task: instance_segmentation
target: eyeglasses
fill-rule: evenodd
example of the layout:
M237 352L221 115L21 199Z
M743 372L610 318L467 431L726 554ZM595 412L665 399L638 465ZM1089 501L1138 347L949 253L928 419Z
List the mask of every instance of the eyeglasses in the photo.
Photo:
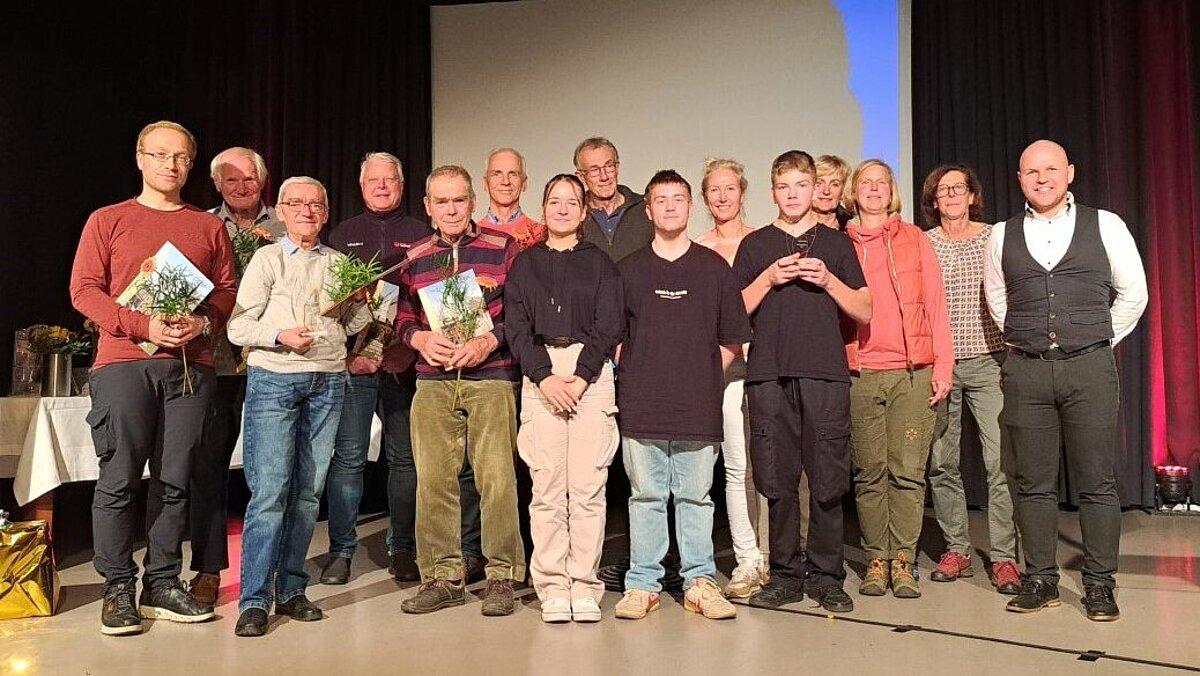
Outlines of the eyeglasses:
M615 174L620 163L616 161L611 161L603 165L592 167L583 170L583 173L590 178L597 178L604 173L611 174Z
M154 152L138 151L143 155L147 156L155 160L157 163L165 165L178 163L181 167L189 167L193 161L190 155L186 153L176 153Z
M280 202L280 205L285 206L298 212L306 208L310 209L314 214L324 214L327 210L327 205L321 202L311 201L305 201L297 199Z
M966 183L958 183L948 186L938 186L935 194L937 197L958 196L967 194L969 189Z

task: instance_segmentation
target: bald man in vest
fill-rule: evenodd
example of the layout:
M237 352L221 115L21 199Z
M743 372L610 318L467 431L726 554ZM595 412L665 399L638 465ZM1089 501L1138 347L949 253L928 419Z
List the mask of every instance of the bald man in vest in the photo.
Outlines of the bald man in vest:
M1062 451L1073 484L1079 488L1079 517L1083 543L1083 603L1089 620L1110 621L1120 618L1114 592L1119 547L1121 515L1115 477L1119 388L1113 345L1131 333L1147 304L1146 279L1136 244L1124 222L1114 213L1078 204L1068 189L1076 173L1062 145L1042 139L1028 146L1020 156L1018 178L1027 201L1022 213L994 227L985 256L984 293L1010 353L1002 367L1001 380L1005 401L1001 419L1011 440L1017 496L1018 523L1025 549L1025 574L1020 593L1007 604L1008 611L1027 613L1060 605L1056 553L1058 530L1058 473Z

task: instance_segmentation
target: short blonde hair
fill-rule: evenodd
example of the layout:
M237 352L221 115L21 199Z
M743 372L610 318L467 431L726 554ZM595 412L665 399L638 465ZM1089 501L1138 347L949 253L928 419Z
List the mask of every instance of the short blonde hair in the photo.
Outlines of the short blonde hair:
M425 184L425 191L427 196L432 182L436 178L459 178L465 181L468 187L469 198L474 199L475 195L472 184L472 179L469 173L464 167L457 165L443 165L434 169L427 177Z
M816 176L817 177L835 174L839 177L844 185L849 178L851 173L851 169L847 162L839 156L827 154L818 157L815 162Z
M771 169L771 180L772 186L776 178L789 171L795 170L801 173L811 175L815 181L816 175L813 159L809 153L799 150L790 150L781 154L773 161Z
M394 165L398 175L400 183L404 183L404 174L401 160L393 154L387 152L378 151L365 154L360 163L360 170L359 181L360 185L364 180L367 166L370 161L380 161L389 163Z
M716 158L710 157L705 159L704 168L704 174L702 179L701 188L702 192L707 190L710 175L715 171L723 169L730 170L737 176L740 188L743 193L748 189L748 182L745 176L744 166L735 160L723 158Z
M226 149L218 153L212 160L210 164L210 176L219 189L219 184L223 179L221 168L229 156L238 155L250 158L258 175L258 180L260 185L266 184L268 177L268 171L262 156L254 150L244 147L235 146Z
M891 194L891 199L887 212L889 216L900 213L902 208L901 198L897 182L893 171L887 163L880 159L873 158L861 162L851 175L850 189L843 194L843 205L850 214L857 215L857 205L855 199L860 176L865 170L875 166L883 167L887 177Z
M146 136L153 131L159 129L169 129L180 133L185 136L189 146L190 157L193 159L196 157L198 148L196 140L192 133L183 126L175 122L166 120L161 120L146 125L139 133L137 137L135 150L141 153L144 149L144 141Z

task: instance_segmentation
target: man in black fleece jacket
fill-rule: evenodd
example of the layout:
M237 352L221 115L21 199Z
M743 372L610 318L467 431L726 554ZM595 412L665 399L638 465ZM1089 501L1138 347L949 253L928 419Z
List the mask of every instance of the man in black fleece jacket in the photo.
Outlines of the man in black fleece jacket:
M653 237L653 227L647 216L642 196L619 184L619 159L616 147L607 138L593 137L584 140L577 146L573 158L577 173L587 188L587 214L581 227L581 239L597 246L616 262L650 243Z

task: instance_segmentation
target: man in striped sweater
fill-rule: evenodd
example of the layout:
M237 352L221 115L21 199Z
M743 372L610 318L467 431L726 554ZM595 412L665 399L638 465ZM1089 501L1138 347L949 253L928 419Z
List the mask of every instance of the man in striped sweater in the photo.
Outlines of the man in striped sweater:
M515 393L521 375L504 341L503 285L518 249L514 240L502 234L483 230L470 219L476 203L470 176L462 167L450 165L437 168L427 177L425 205L436 233L408 249L409 265L398 279L402 289L396 321L398 337L422 356L417 365L417 384L411 412L412 446L418 476L416 540L422 584L416 595L401 604L405 613L426 613L465 603L463 559L460 544L458 475L464 460L463 439L480 495L487 583L481 610L487 616L506 616L514 611L513 582L524 579L526 567L519 527L513 458L516 438ZM423 307L419 291L443 280L447 272L459 273L473 270L494 329L459 344L431 326L427 312L441 313L440 306Z

